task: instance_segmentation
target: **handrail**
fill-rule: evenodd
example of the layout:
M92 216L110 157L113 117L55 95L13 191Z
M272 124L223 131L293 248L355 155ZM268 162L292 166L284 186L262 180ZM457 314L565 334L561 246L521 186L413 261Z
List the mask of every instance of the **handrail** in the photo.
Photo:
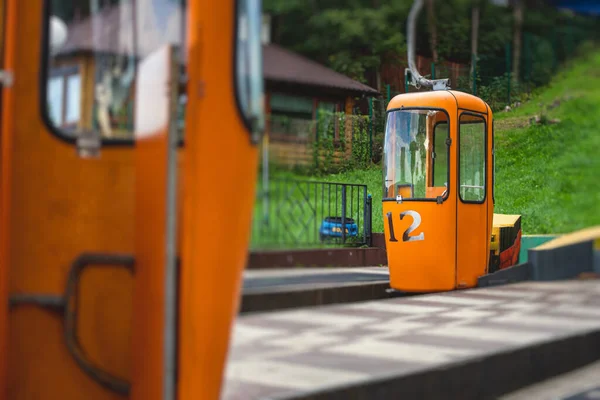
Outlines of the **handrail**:
M77 318L77 304L76 297L78 292L77 288L81 274L87 268L91 266L120 266L129 269L133 272L133 268L135 260L133 256L129 255L116 255L97 253L83 253L73 263L69 272L64 298L64 336L68 350L79 366L86 374L103 386L115 392L125 395L129 395L130 383L103 370L91 362L80 344L76 334Z
M81 275L86 268L96 266L124 267L133 272L135 260L132 255L96 253L83 253L74 260L69 271L64 295L42 294L33 294L23 293L11 295L9 299L9 307L15 307L21 305L35 305L63 313L64 322L63 333L67 348L79 367L90 377L104 387L122 395L128 395L130 390L130 383L103 370L91 361L81 346L77 337L76 329L77 325L77 305L78 285Z

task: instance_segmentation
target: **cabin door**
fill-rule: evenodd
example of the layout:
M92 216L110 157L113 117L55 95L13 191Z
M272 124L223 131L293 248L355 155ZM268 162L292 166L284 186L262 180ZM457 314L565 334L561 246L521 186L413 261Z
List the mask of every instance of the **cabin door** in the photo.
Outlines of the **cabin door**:
M0 391L0 399L20 400L49 398L99 400L125 400L127 396L130 374L130 345L133 232L133 150L126 140L101 149L100 156L82 157L78 138L92 131L96 90L111 84L93 80L101 64L90 54L69 53L59 60L60 34L65 32L74 21L74 1L46 1L0 0L2 28L2 69L12 74L12 82L2 85L0 181ZM49 16L63 20L57 25ZM120 138L126 138L129 132L125 129Z
M487 118L485 114L462 111L459 115L457 153L458 194L457 209L457 288L462 288L476 286L477 278L485 273L488 258L487 249L488 234L487 229L489 216L487 206L488 198L487 194L490 178L486 172L488 162L487 155Z

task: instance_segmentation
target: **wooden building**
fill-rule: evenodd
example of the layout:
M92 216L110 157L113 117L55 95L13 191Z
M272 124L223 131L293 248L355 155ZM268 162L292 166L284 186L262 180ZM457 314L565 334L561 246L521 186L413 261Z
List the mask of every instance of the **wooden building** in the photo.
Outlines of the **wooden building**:
M338 150L338 157L348 157L351 151L352 135L351 118L346 118L342 126L330 117L335 113L342 113L352 115L356 98L379 95L376 90L304 57L274 44L263 44L263 64L266 88L267 133L269 137L269 150L271 161L280 164L297 165L312 163L311 143L317 138L317 124L331 123L335 125L329 131L334 135L333 140L337 142L344 135L346 145L344 155ZM329 116L328 120L323 119L324 114Z

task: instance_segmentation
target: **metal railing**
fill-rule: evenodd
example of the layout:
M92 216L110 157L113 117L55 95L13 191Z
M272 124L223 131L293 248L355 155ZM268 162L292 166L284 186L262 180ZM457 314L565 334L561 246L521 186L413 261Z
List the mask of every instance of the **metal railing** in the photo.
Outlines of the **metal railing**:
M367 185L306 181L278 179L269 180L268 190L264 192L260 186L253 217L251 249L304 248L371 245L371 197L367 194Z

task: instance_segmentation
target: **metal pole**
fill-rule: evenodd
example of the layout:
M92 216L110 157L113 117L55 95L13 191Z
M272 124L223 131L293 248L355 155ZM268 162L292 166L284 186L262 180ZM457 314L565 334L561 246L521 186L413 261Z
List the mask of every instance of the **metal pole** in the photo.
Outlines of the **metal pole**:
M556 30L553 30L552 36L553 48L552 67L552 71L555 72L558 68L558 55L557 51L559 43L558 39L558 35Z
M342 223L342 243L346 243L346 186L347 185L343 184L341 189L342 189L341 197L342 207L341 213Z
M263 136L262 147L262 189L263 217L263 223L268 227L270 222L269 219L269 139L268 128Z
M391 93L390 86L388 83L386 86L386 100L387 98L386 104L386 108L387 106L391 100Z
M506 60L507 82L507 105L510 105L511 99L511 48L511 44L507 42L505 50Z
M372 162L372 149L373 129L373 120L374 116L373 107L373 99L371 96L369 99L369 158Z
M532 64L531 53L531 39L529 34L526 31L523 35L524 43L524 52L525 60L524 58L525 68L525 81L527 88L528 92L529 92L531 77Z
M477 58L476 54L473 54L472 57L473 73L472 78L472 82L473 94L476 95L477 93L477 88L476 79L477 73L476 75L477 65Z
M364 212L364 229L365 241L368 247L372 247L372 198L370 194L367 194L367 189L365 186L363 189L363 197L366 197L365 201Z

